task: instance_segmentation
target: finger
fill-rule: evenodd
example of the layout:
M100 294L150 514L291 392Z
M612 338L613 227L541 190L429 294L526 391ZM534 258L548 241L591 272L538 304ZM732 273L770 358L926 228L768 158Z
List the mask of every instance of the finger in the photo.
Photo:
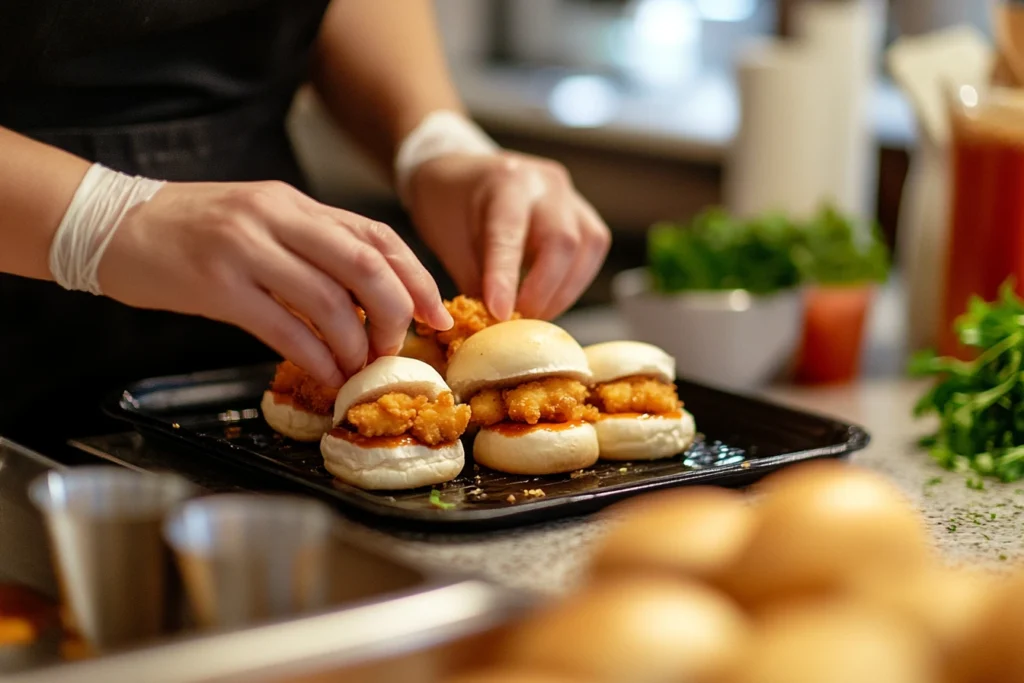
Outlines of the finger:
M385 258L377 249L362 241L350 231L323 217L308 216L282 225L280 233L283 244L302 258L312 264L353 294L366 312L369 332L369 350L371 355L393 355L400 350L414 313L413 300L405 285Z
M537 198L525 179L508 183L494 191L484 208L483 217L483 239L482 250L483 272L482 288L485 304L492 314L500 320L507 320L514 310L530 217Z
M262 262L254 264L255 279L260 286L278 296L308 320L324 338L346 378L358 372L367 362L368 344L366 333L348 293L328 276L279 244L272 242L260 252Z
M590 287L600 270L607 256L611 243L611 234L607 227L593 208L580 198L577 217L582 237L582 241L573 267L542 314L545 319L554 319L566 311Z
M561 286L573 268L582 239L580 225L569 203L554 200L540 204L534 213L537 255L523 282L519 295L518 309L528 317L543 318L558 293Z
M387 225L346 212L341 212L350 225L358 225L357 235L381 253L406 287L414 302L416 318L437 330L449 330L454 324L454 320L444 306L437 283L406 243Z
M270 295L253 285L251 290L233 300L231 322L247 330L285 358L296 364L326 386L340 386L344 380L343 375L327 345L316 336L310 328L275 301Z

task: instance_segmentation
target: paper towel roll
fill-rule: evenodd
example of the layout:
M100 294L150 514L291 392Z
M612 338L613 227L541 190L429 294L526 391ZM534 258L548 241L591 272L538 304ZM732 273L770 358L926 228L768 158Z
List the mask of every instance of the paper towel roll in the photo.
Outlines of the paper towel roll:
M807 217L818 209L827 189L825 172L827 164L830 107L822 95L826 73L808 49L797 44L775 40L765 40L753 44L739 55L736 77L740 104L740 119L738 131L730 152L725 174L724 191L726 205L736 216L749 217L772 211L783 211L797 218Z
M882 44L886 4L875 0L841 0L829 2L803 2L796 6L793 20L795 37L816 53L828 75L820 94L830 107L829 119L828 162L825 172L828 179L828 194L839 209L868 220L874 218L877 189L877 145L874 134L871 107Z

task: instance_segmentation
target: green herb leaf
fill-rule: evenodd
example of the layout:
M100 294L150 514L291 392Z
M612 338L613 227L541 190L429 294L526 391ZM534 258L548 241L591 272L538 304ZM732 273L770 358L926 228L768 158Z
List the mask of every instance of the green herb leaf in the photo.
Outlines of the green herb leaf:
M967 362L951 358L941 358L930 352L916 354L909 364L910 374L936 377L934 385L920 398L913 410L916 416L935 414L940 419L937 432L921 441L922 445L942 467L959 472L973 472L980 477L971 477L966 481L968 488L981 489L985 487L981 477L993 477L1007 483L1024 479L1024 301L1016 294L1011 279L1001 287L997 301L988 302L976 297L969 303L967 311L956 320L955 327L960 343L977 350L976 358Z
M449 510L457 506L455 504L444 502L441 498L441 492L436 489L432 489L429 498L430 504L442 510Z

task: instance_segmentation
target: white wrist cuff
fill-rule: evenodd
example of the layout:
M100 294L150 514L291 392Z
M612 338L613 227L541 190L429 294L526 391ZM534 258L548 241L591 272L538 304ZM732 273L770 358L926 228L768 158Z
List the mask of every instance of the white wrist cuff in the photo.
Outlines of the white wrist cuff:
M102 294L97 277L99 265L122 219L131 208L152 198L165 182L116 172L99 164L92 164L77 189L52 241L49 256L49 268L55 282L66 289L84 291L97 295Z
M428 115L402 142L395 159L396 188L399 196L404 205L409 206L409 181L419 166L430 160L450 154L488 155L495 154L500 148L478 125L459 113L447 110L439 110Z

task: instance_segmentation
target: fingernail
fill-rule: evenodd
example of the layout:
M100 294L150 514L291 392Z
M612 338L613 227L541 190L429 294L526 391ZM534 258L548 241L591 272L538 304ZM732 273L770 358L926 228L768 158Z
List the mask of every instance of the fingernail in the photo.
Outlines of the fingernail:
M441 325L436 329L441 330L446 330L451 329L454 325L454 320L451 314L446 309L442 307L439 313L438 321Z
M493 316L502 321L506 320L511 316L513 304L507 297L493 295L487 298L487 307Z

